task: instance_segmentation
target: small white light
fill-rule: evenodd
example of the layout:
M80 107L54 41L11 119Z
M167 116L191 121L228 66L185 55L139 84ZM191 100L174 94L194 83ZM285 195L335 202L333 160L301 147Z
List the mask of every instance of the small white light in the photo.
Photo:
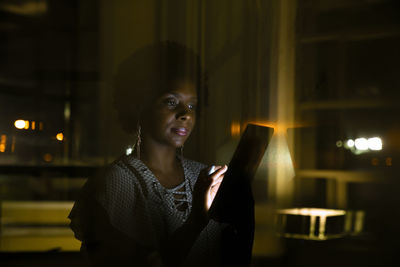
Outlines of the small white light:
M367 140L369 149L372 150L376 150L374 151L381 150L382 150L382 142L381 138L377 137L372 137L374 138L370 138Z
M357 138L354 143L357 150L362 150L360 151L368 150L368 142L366 138Z
M126 155L130 155L131 154L133 149L129 147L129 148L126 149Z
M347 143L347 147L352 148L350 147L354 147L355 143L354 140L350 139L348 141L347 139L346 145Z

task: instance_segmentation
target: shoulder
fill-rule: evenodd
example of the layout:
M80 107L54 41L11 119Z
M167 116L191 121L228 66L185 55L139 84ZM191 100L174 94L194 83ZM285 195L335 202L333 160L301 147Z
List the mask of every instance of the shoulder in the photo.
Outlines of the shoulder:
M98 201L106 207L119 202L128 202L132 201L138 197L137 195L140 191L139 174L138 176L135 168L126 156L122 156L97 172L95 176L89 178L85 186L86 190L85 191L94 197Z
M123 155L117 159L113 162L104 168L95 178L100 180L100 182L105 182L106 184L119 183L126 183L133 184L137 182L141 175L139 171L142 166L139 161L131 157Z
M132 160L130 160L127 156L123 155L117 159L106 167L104 171L104 176L116 179L121 178L133 178L135 177L135 173L132 168L136 168L135 167Z

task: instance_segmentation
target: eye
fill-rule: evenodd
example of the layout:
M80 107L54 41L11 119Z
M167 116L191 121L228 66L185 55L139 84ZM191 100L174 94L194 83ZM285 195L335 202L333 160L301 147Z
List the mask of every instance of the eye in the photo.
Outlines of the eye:
M196 104L188 104L188 108L191 110L196 110L197 107Z
M165 104L170 108L175 108L177 106L178 102L175 98L170 97L170 98L165 99Z

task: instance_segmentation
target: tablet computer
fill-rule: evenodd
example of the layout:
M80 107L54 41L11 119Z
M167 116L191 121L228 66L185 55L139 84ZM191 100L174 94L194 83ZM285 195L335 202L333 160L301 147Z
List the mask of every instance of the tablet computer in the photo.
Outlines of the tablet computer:
M273 128L252 124L248 124L240 139L239 143L229 164L227 171L209 210L210 216L219 218L229 216L228 214L234 211L237 206L238 200L242 194L251 194L251 182L253 179L273 133Z

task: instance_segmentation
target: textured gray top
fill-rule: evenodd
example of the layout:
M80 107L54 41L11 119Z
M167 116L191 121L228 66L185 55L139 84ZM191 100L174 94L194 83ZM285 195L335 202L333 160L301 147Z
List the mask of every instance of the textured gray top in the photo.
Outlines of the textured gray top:
M96 235L100 233L94 233L94 224L101 218L93 218L94 214L90 203L94 202L105 210L107 218L112 226L120 232L134 240L137 245L150 251L159 249L161 243L165 241L171 234L185 222L191 210L193 188L200 171L207 166L203 164L182 158L180 160L184 171L185 181L175 189L164 188L150 170L139 160L131 156L123 156L108 167L104 174L89 179L82 190L80 198L76 202L69 216L71 220L71 227L75 234L76 238L82 241L82 247L97 239ZM194 244L183 266L219 266L220 256L220 238L222 225L210 219L208 224L203 230ZM179 203L174 195L179 187L184 192ZM188 207L184 210L177 208L184 202Z

